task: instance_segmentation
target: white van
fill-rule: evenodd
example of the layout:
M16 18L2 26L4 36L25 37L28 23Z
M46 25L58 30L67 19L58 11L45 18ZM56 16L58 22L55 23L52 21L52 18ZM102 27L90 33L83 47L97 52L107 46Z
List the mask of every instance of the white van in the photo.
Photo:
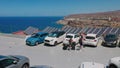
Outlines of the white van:
M61 42L63 42L64 39L66 35L67 34L63 31L55 31L57 32L53 32L48 35L45 39L44 44L55 45L56 45Z
M93 62L85 62L81 63L81 65L77 68L106 68L104 64Z

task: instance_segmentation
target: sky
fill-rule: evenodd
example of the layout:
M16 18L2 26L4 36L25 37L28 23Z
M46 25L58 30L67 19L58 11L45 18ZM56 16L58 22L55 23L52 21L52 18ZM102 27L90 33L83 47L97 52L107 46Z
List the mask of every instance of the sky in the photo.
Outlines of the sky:
M87 13L102 12L109 11L120 10L120 0L0 0L0 16L64 16L72 14L78 14Z

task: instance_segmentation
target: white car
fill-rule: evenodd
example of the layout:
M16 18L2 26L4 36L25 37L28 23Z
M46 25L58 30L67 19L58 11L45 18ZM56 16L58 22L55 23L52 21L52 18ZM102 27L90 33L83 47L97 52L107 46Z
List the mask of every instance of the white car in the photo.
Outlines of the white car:
M85 38L83 40L83 45L88 45L97 46L99 41L99 37L98 39L97 34L87 34Z
M81 65L77 68L106 68L104 64L93 62L85 62L81 63Z
M69 41L71 37L72 39L72 41L76 43L75 44L79 43L79 37L80 39L79 35L70 33L69 33L67 34L66 35L66 36L63 42L63 45L69 45Z
M115 58L111 58L109 61L109 68L120 68L120 57L113 57Z
M45 37L44 44L54 45L57 45L58 43L63 42L64 39L66 35L67 34L63 31L58 31L50 33L46 38Z

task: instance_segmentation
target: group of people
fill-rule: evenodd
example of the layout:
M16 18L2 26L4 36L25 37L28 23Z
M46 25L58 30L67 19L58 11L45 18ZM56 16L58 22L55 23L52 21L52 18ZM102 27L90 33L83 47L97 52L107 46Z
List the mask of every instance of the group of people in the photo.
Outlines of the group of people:
M73 41L71 37L69 40L69 45L66 45L65 47L65 44L63 48L65 51L64 47L65 48L68 50L75 50L75 46L78 45L74 42ZM84 39L86 34L84 33L80 33L79 36L80 34L79 38L80 36L79 41L78 49L76 50L79 50L83 48L83 39Z

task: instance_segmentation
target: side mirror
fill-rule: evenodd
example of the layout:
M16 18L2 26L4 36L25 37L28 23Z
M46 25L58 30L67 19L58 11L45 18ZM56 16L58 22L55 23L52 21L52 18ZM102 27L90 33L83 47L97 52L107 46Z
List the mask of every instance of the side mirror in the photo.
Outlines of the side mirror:
M13 64L17 64L17 61L15 60L14 59Z

